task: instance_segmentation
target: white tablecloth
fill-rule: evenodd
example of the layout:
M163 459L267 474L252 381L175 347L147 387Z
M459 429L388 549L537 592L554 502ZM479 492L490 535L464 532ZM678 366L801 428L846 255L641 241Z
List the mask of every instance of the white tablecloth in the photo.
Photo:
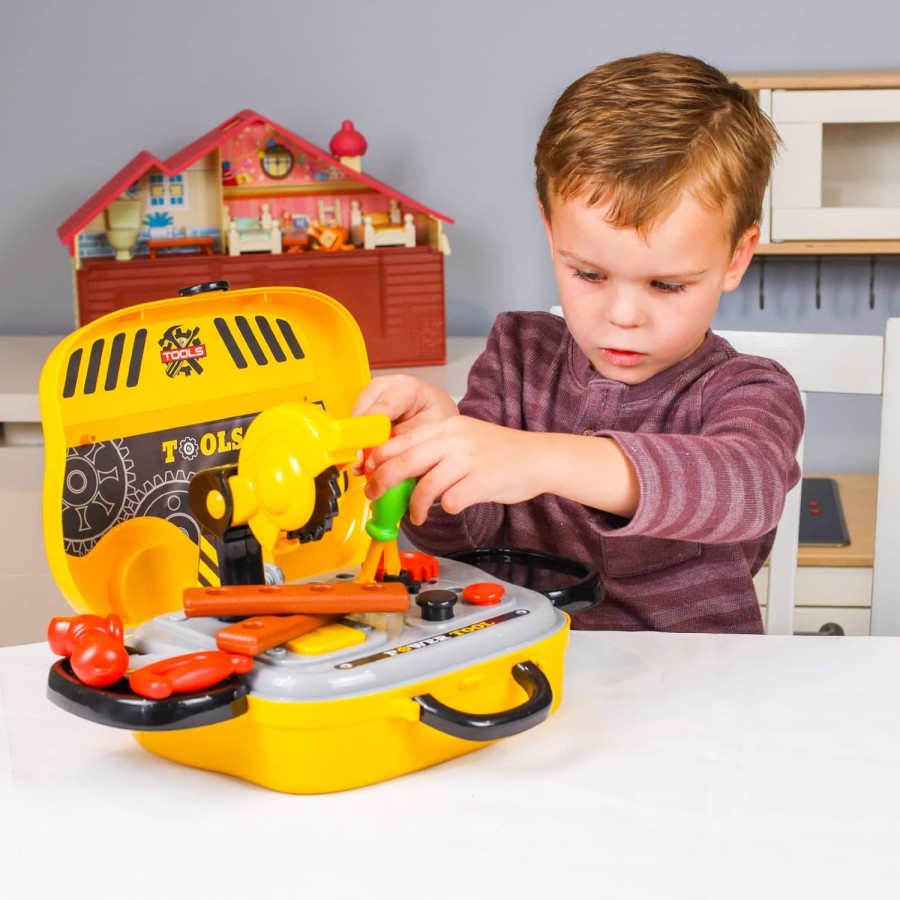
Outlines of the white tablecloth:
M568 652L564 701L556 716L533 730L458 759L387 783L334 795L284 796L227 776L182 767L144 752L127 733L91 724L55 708L43 695L51 653L39 644L0 649L0 898L44 898L343 897L484 898L867 898L900 896L900 639L575 633Z

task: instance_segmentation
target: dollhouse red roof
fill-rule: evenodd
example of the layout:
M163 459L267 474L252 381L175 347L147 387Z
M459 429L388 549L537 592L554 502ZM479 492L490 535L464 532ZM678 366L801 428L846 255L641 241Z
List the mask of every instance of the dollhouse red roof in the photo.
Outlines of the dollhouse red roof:
M161 160L153 154L145 150L139 153L96 192L57 229L62 243L69 245L70 252L74 252L74 242L77 234L131 185L151 168L157 168L167 176L176 175L221 145L234 128L252 124L263 124L269 126L287 141L309 154L325 159L348 178L365 185L380 193L422 213L452 224L453 219L428 208L384 183L344 165L325 150L252 110L244 109L165 160Z

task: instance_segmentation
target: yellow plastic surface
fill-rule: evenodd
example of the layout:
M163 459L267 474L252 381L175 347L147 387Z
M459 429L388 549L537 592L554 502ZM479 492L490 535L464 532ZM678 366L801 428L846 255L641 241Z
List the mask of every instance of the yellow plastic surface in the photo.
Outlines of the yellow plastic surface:
M320 655L330 653L363 643L366 639L364 632L359 629L336 622L321 626L314 631L289 641L284 645L288 651L303 655Z
M539 666L552 685L554 711L561 700L565 649L569 634L568 623L558 631L526 649L478 663L476 678L473 667L436 676L428 681L363 696L322 702L290 703L266 701L250 694L248 713L225 723L179 731L136 732L135 739L150 752L183 764L233 775L284 793L311 794L339 791L383 781L460 756L487 745L447 735L419 722L419 708L412 697L428 692L444 703L470 713L494 713L513 708L527 699L510 674L514 664L530 660Z
M181 606L182 589L197 583L197 543L185 531L163 518L128 515L147 492L183 475L173 440L158 448L158 469L137 479L122 445L167 430L214 424L194 442L198 466L206 455L254 444L253 427L220 425L222 421L245 420L286 403L329 413L318 417L320 429L349 417L358 394L370 377L364 342L357 323L342 305L321 293L298 288L266 288L201 294L129 307L80 328L61 342L46 361L39 386L45 445L43 512L46 551L53 577L69 604L80 612L121 613L128 626ZM271 549L266 557L275 560L290 581L361 561L369 544L364 528L369 505L363 493L364 479L345 469L346 481L332 529L320 540L304 544L272 539L272 530L261 524ZM67 455L91 454L96 447L105 448L119 465L116 471L98 455L93 461L98 482L116 487L126 498L120 511L108 503L67 510L89 526L104 515L117 520L92 544L73 552L74 539L64 537L61 497L77 475L77 487L85 487L85 474L66 472ZM337 426L325 462L349 459L348 443L387 435L385 422ZM193 351L176 345L169 339L175 328L195 337Z

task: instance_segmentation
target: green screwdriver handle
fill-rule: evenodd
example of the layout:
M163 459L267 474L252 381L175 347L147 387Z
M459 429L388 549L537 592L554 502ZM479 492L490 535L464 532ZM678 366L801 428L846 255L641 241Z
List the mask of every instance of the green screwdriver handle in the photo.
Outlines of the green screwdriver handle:
M365 526L367 534L374 540L384 542L396 540L399 534L399 522L407 512L411 494L416 484L416 478L410 477L389 489L371 504L371 516Z

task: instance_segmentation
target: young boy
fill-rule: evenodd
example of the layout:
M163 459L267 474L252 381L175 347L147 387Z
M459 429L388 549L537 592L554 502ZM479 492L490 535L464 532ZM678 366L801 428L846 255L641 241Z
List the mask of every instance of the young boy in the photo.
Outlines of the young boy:
M722 293L737 288L757 246L762 200L779 138L748 92L699 59L655 52L599 66L561 94L543 130L536 149L537 189L565 319L541 311L500 314L458 409L447 394L408 375L375 379L358 398L357 413L385 412L396 424L397 437L371 454L368 493L373 498L405 477L418 476L406 532L415 544L434 554L464 547L509 546L534 548L581 559L598 567L606 590L606 601L575 616L574 627L684 631L762 632L762 623L751 578L768 555L786 493L800 478L795 456L805 420L793 379L773 361L741 355L709 330Z

